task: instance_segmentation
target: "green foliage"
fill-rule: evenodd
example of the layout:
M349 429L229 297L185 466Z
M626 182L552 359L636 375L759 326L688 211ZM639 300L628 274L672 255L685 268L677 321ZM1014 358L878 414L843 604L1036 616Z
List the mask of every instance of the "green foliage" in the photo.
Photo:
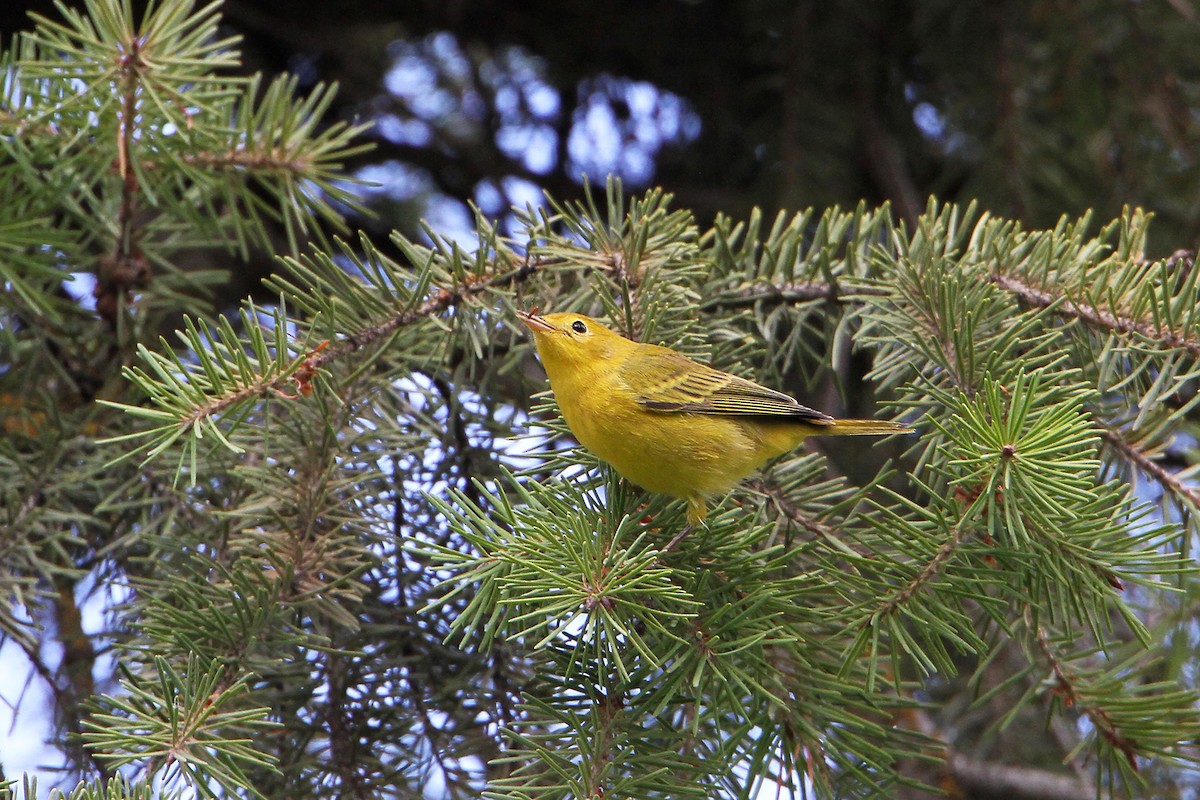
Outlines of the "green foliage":
M247 333L243 343L229 320L222 316L214 327L186 318L184 331L178 332L187 356L172 351L164 340L160 340L162 354L139 344L138 351L148 368L128 367L125 375L144 391L157 408L100 401L161 425L108 440L106 444L151 437L151 441L128 452L128 457L146 450L146 460L156 457L185 433L190 434L181 450L179 473L187 469L195 483L198 445L207 433L221 444L236 450L220 427L218 414L246 398L256 398L286 378L294 378L303 367L306 354L290 358L285 307L281 304L266 328L272 332L272 341L267 340L257 309L251 306L242 311L239 328Z
M206 666L192 655L178 672L164 657L153 660L158 684L124 681L121 695L108 698L104 708L91 714L84 722L83 741L97 759L112 767L149 762L162 768L162 779L169 784L178 774L205 796L217 796L210 781L231 794L246 789L260 796L241 766L245 763L270 768L275 760L255 750L253 735L273 726L266 721L268 708L229 708L247 689L244 676L230 683L225 667L216 660Z
M0 274L7 283L0 322L0 626L52 690L77 797L382 795L515 798L755 796L773 786L827 796L885 796L915 785L960 781L954 767L1035 739L1042 772L1071 767L1075 787L1131 797L1190 782L1200 718L1184 657L1194 649L1195 568L1188 555L1200 503L1181 434L1195 433L1198 281L1189 264L1142 260L1148 219L1135 211L1093 233L1086 218L1031 232L1005 219L932 202L911 232L881 208L721 218L706 230L659 189L631 199L611 180L604 196L524 210L511 236L480 216L471 248L434 233L380 242L320 235L349 196L336 175L356 129L315 127L329 91L295 99L293 83L227 80L213 74L237 56L217 34L217 6L154 5L136 26L126 5L95 0L17 43L0 118L0 176L13 179L14 216L0 216ZM684 505L631 487L571 442L540 377L513 311L534 304L603 315L634 338L668 344L843 415L904 418L919 435L878 445L839 439L785 456L715 505L705 527L682 537ZM293 250L267 282L272 301L247 300L238 313L214 314L198 291L218 277L188 269L186 249L204 243L234 255L280 240ZM60 289L66 274L86 270L96 278L95 309ZM51 622L64 651L61 675L43 663L38 643ZM103 634L84 633L80 605L104 607ZM938 704L935 694L954 683L974 702ZM112 658L114 681L96 678L99 646Z
M154 788L148 784L137 782L131 782L126 778L118 776L105 781L79 782L69 793L56 788L48 794L48 800L150 800L156 796ZM0 798L9 799L33 800L39 797L36 780L27 777L21 781L21 790L18 795L12 784L0 786Z

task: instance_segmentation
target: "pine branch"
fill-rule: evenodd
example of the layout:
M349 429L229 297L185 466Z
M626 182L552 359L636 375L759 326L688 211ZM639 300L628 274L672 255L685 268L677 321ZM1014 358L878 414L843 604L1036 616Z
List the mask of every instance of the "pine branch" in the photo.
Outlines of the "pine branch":
M1180 751L1178 731L1170 728L1193 716L1199 693L1194 689L1184 689L1169 681L1152 681L1145 675L1150 666L1145 652L1136 652L1124 659L1105 659L1103 667L1091 668L1072 665L1091 655L1087 652L1064 654L1061 650L1075 643L1071 635L1054 636L1039 626L1034 632L1036 647L1042 661L1050 667L1052 677L1041 685L1052 701L1087 718L1092 728L1068 758L1072 758L1093 740L1099 743L1097 749L1105 760L1112 761L1125 778L1135 780L1140 770L1139 758L1154 758L1169 762L1189 758Z
M148 774L153 775L163 768L166 783L178 777L198 791L211 780L227 791L248 790L258 797L264 797L245 777L245 766L273 767L273 759L255 750L250 733L278 727L267 719L268 708L236 708L233 701L247 690L245 681L224 682L225 667L216 661L204 666L199 659L191 658L182 673L160 656L154 660L160 691L154 692L128 681L123 682L124 695L108 699L108 709L97 713L84 722L84 745L97 751L97 757L116 767L149 759Z
M1134 334L1167 350L1182 350L1194 357L1200 357L1200 338L1187 335L1149 321L1124 315L1073 300L1065 294L1037 288L1018 278L1004 274L997 274L992 277L998 286L1010 292L1025 304L1032 307L1050 309L1057 313L1118 334Z
M494 797L750 795L765 778L827 796L881 794L905 777L893 765L932 754L894 714L962 668L977 667L971 690L1017 713L1048 686L1061 722L1081 710L1100 739L1080 745L1126 766L1143 757L1188 764L1178 745L1196 734L1195 694L1143 679L1166 668L1142 622L1164 576L1192 579L1191 565L1167 549L1180 526L1148 514L1128 485L1101 471L1099 443L1190 509L1198 502L1186 471L1171 475L1149 448L1188 421L1197 350L1194 274L1143 262L1145 219L1135 213L1091 237L1084 219L1029 233L1010 221L933 202L908 233L886 208L719 220L706 232L661 189L627 199L616 181L583 200L515 214L512 238L477 216L478 241L463 247L428 228L383 253L367 239L323 241L353 197L341 175L362 128L325 124L333 89L297 94L295 80L241 81L212 74L237 62L212 6L160 3L136 26L119 0L88 0L0 61L13 78L0 89L0 184L19 186L0 213L0 278L10 286L1 397L20 398L0 454L5 516L0 617L64 701L17 607L44 576L89 570L130 592L113 617L124 647L109 650L127 681L85 725L92 760L151 774L163 792L190 780L195 792L307 797L332 784L348 793L477 794L480 766ZM566 427L549 399L529 403L528 339L514 337L511 312L529 294L543 304L604 316L635 338L668 345L783 389L835 375L847 354L871 363L871 382L844 388L868 407L893 402L922 432L895 470L876 452L830 479L824 457L791 455L723 502L684 540L681 503L641 492L565 440ZM184 246L270 246L282 227L293 253L270 283L281 302L208 323L194 296L202 282L176 263ZM101 272L101 315L118 324L107 348L77 346L96 337L73 302L45 291L83 263ZM1034 784L1046 775L985 773L953 756L961 740L947 743L950 772L967 780ZM101 467L113 450L91 446L96 431L147 456L142 467ZM978 668L1016 639L1026 661L999 678ZM94 662L70 603L60 603L77 666ZM1166 392L1185 397L1167 413L1125 423L1127 408L1156 405ZM140 343L141 364L116 381L114 362ZM183 317L174 346L146 334ZM528 406L551 433L524 439ZM837 439L824 455L853 461L853 450ZM95 394L128 413L90 408ZM295 248L308 233L318 242L302 257ZM289 735L267 736L268 718Z
M314 355L311 365L313 369L318 369L327 362L385 340L397 331L439 314L475 296L490 290L511 287L526 282L537 270L563 264L562 259L540 259L530 256L516 269L504 268L494 273L478 275L455 286L434 289L422 303L348 335L343 342L331 347L326 353Z
M957 555L970 527L965 524L965 519L950 527L949 534L935 552L907 582L889 597L882 597L873 618L892 616L903 606L915 598L918 594L929 590L934 581L938 580L946 564Z
M401 310L389 309L364 325L360 317L340 342L328 347L326 343L289 357L290 344L283 338L288 327L284 305L276 309L272 326L274 342L267 344L253 304L243 309L241 329L249 333L244 342L223 316L215 329L201 328L188 318L181 339L198 361L193 364L164 346L168 354L163 356L140 345L140 354L150 369L126 368L125 374L148 393L158 408L152 409L107 401L101 402L160 423L157 427L108 440L112 442L150 438L122 457L145 451L149 459L160 454L180 437L189 434L179 463L194 462L197 440L207 432L228 448L238 450L219 426L220 418L264 397L295 399L312 391L312 382L332 362L368 347L384 343L399 331L429 319L479 294L523 283L537 271L560 261L526 259L520 266L464 277L452 288L433 289L423 297L414 293ZM298 303L311 306L310 293L286 281L276 281ZM226 354L241 354L244 347L254 354L253 361L243 355L228 365L221 358ZM318 308L333 317L333 308ZM328 268L340 271L331 261Z
M772 507L812 536L825 542L835 549L844 551L853 556L868 557L869 552L855 542L846 542L842 540L838 528L833 524L825 522L804 510L796 500L794 495L777 485L764 480L753 479L746 482L746 487L767 497Z
M1103 425L1100 430L1101 438L1124 458L1158 483L1166 492L1195 513L1200 513L1200 490L1193 483L1166 469L1141 448L1125 439L1118 431Z
M1102 707L1088 703L1085 699L1087 692L1082 686L1081 678L1060 659L1046 631L1039 627L1036 632L1036 641L1043 657L1050 666L1054 677L1054 684L1050 690L1060 699L1067 708L1073 708L1090 720L1102 738L1123 755L1132 770L1138 771L1136 742L1125 737L1114 723L1109 713Z
M702 302L699 307L703 312L714 313L759 307L770 308L780 305L789 305L821 300L846 304L855 302L854 298L866 295L886 296L890 291L880 287L857 285L852 288L844 288L837 284L817 283L794 284L757 284L722 293L716 297Z

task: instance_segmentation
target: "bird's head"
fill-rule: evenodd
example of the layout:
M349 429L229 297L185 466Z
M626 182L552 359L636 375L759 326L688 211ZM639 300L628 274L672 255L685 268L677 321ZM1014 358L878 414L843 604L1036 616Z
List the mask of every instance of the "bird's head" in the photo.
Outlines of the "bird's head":
M633 343L591 318L581 314L568 312L539 315L536 308L529 312L517 311L518 318L533 332L536 346L544 366L552 381L560 368L578 370L595 368L622 351Z

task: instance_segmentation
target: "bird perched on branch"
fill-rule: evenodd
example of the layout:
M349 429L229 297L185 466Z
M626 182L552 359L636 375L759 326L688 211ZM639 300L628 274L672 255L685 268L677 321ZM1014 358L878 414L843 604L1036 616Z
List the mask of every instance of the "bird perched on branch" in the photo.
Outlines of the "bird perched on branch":
M589 317L574 313L538 314L537 309L517 315L533 333L536 347L564 419L579 442L627 479L649 491L686 499L691 527L706 519L706 499L725 493L772 458L797 447L809 435L881 435L914 432L912 428L890 421L835 418L804 406L786 394L699 363L669 348L631 341Z

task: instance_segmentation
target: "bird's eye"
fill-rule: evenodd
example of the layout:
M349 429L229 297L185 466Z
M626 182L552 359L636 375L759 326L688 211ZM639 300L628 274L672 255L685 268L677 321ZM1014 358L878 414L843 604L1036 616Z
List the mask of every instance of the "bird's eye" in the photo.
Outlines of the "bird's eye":
M572 323L572 330L580 334L586 333L587 331L586 325L581 321L578 320Z

